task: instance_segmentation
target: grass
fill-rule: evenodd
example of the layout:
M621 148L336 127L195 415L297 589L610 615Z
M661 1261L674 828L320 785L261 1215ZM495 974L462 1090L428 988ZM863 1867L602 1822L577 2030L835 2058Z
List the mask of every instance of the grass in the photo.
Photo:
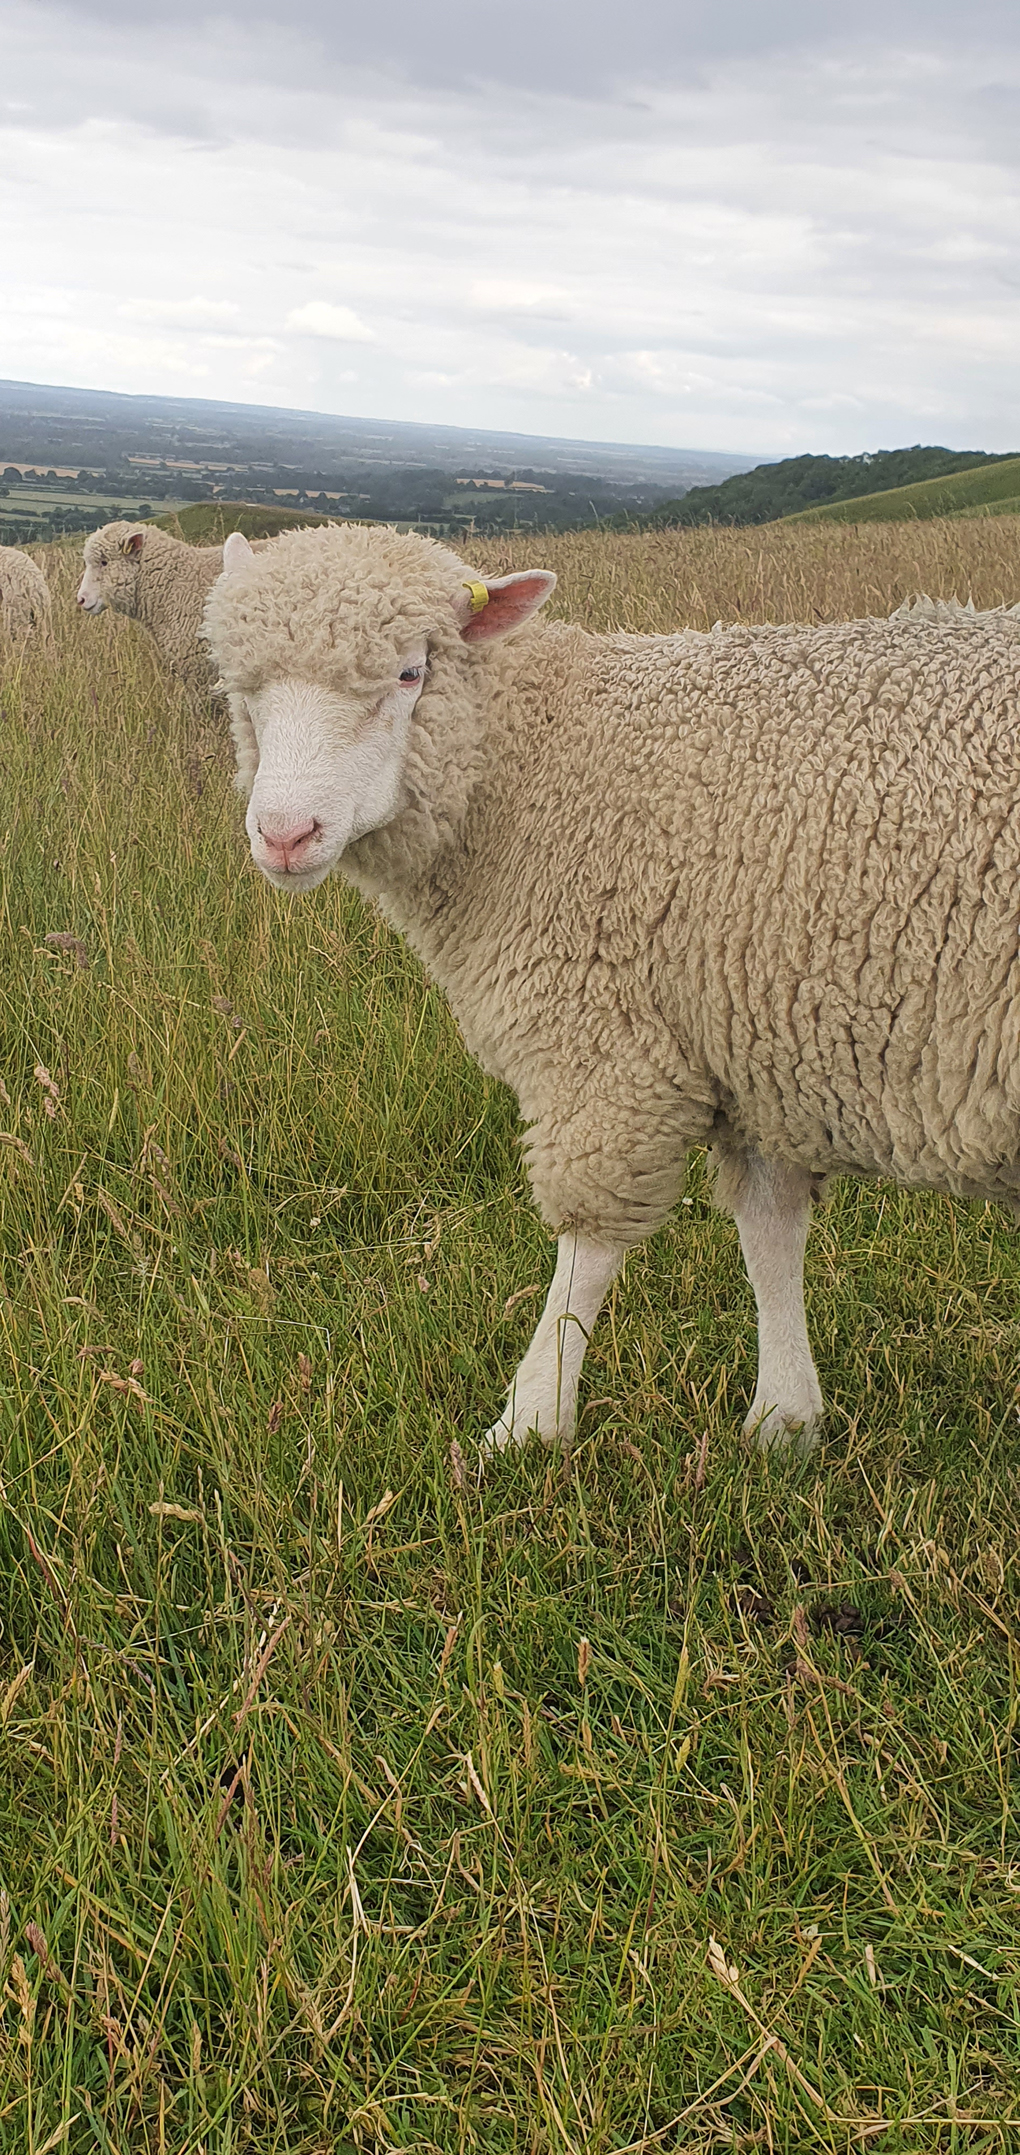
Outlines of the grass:
M57 642L4 664L2 686L0 1185L3 1588L0 1592L0 2147L81 2155L390 2155L573 2155L665 2150L1011 2151L1020 2133L1020 1865L1014 1785L1017 1712L1017 1237L995 1210L847 1184L815 1220L809 1252L810 1315L830 1411L824 1444L808 1462L748 1454L738 1428L753 1382L753 1316L731 1226L709 1208L698 1162L671 1226L629 1261L592 1343L573 1458L528 1451L475 1485L473 1447L527 1338L551 1262L518 1165L514 1103L466 1059L444 1005L394 936L337 883L285 906L249 866L220 736L156 678L148 645L130 623L74 618L75 556L53 550ZM1003 520L892 533L681 534L546 541L563 607L598 623L669 626L795 593L797 613L863 587L886 603L966 569L981 604L998 594L1016 536ZM532 541L475 555L483 568L525 564Z
M1011 458L997 464L982 466L845 501L826 503L798 513L788 521L803 522L835 521L854 525L871 521L898 521L948 516L1001 505L1014 513L1020 478L1020 458Z
M280 507L237 502L202 502L179 508L173 514L162 514L152 519L158 526L193 544L206 545L221 543L232 531L239 530L250 539L276 536L283 530L328 524L330 518L312 511L302 512Z
M922 591L933 597L972 596L978 608L1015 603L1020 593L1017 520L1006 517L850 527L798 523L791 519L752 529L709 528L642 533L591 531L463 542L462 551L486 573L541 564L556 570L559 580L550 610L595 627L611 626L637 633L667 632L684 625L707 630L716 620L816 621L882 615Z

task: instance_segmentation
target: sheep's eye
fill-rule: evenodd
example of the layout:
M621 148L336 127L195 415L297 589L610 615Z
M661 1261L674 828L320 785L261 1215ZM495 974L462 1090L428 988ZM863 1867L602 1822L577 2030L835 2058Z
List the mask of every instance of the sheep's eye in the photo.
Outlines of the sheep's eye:
M99 557L99 565L105 568L108 564L108 557L102 554Z
M423 678L424 666L406 668L399 677L402 684L409 684L417 682Z

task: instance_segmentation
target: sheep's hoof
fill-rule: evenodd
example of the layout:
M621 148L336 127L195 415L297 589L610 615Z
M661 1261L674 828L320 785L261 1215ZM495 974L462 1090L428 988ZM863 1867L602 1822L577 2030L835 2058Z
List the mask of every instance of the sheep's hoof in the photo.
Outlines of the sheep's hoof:
M569 1449L572 1431L558 1424L555 1409L548 1401L529 1401L519 1396L513 1402L509 1401L500 1419L486 1431L479 1445L479 1472L481 1477L487 1464L501 1453L520 1450L535 1436L548 1448Z
M519 1430L513 1425L500 1420L486 1431L479 1443L479 1474L483 1475L487 1465L502 1452L520 1449L526 1440L528 1432Z
M818 1442L822 1403L806 1402L784 1408L756 1398L744 1422L744 1433L753 1439L760 1450L790 1449L802 1455L809 1453Z

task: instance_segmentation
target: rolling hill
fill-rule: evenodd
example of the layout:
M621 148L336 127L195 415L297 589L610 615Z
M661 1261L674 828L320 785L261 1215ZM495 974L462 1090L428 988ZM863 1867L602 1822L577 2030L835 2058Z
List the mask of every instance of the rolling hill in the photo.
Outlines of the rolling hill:
M856 498L819 505L782 519L789 522L911 520L942 516L1020 512L1020 456L982 464L953 473Z
M645 521L650 528L710 525L748 526L776 521L800 513L844 503L960 473L1012 460L1012 451L999 454L917 445L907 448L863 453L855 456L804 455L758 466L711 486L692 486L682 497L659 504Z
M221 543L232 531L240 531L249 539L272 537L286 530L329 524L330 518L311 511L300 511L239 502L202 502L150 519L160 528L194 545L211 545Z

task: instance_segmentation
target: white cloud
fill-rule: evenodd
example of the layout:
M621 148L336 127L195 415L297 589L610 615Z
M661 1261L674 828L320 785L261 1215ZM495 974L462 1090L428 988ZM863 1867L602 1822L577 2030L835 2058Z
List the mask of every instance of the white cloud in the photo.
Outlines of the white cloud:
M994 0L975 0L963 50L942 0L909 6L912 41L883 39L879 0L861 0L852 43L838 53L807 0L697 12L650 0L657 36L637 38L614 0L562 0L562 17L581 40L574 88L537 37L494 91L501 45L483 22L471 51L477 79L429 76L419 10L395 0L402 35L374 48L362 18L340 37L334 15L298 0L284 33L254 0L240 29L226 0L214 20L197 0L179 0L174 18L142 23L124 0L81 0L59 12L48 0L6 0L0 175L9 226L0 256L0 374L136 391L197 387L205 395L389 417L759 452L880 447L925 435L963 447L1020 448L1020 394L1014 356L1020 337L1020 73L1017 18L1001 11L997 42L979 37ZM241 87L224 122L223 81Z
M151 322L200 329L209 329L229 323L238 317L240 310L235 301L220 301L194 296L186 299L135 299L122 303L117 310L120 316L142 322Z
M367 327L350 307L313 299L290 311L286 319L286 328L303 334L345 342L375 342L374 332Z
M547 314L551 311L561 314L572 310L572 298L565 287L523 279L498 277L478 280L471 286L469 295L472 304L481 310L502 313L529 313L537 311Z

